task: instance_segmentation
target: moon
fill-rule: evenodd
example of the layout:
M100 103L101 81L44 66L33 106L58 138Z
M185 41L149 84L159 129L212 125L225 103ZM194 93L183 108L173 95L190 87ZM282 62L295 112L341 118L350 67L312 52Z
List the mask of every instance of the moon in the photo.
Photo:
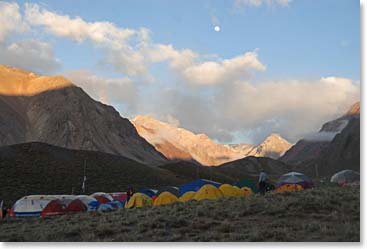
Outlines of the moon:
M220 31L220 27L219 26L215 26L214 29L217 33L218 32Z

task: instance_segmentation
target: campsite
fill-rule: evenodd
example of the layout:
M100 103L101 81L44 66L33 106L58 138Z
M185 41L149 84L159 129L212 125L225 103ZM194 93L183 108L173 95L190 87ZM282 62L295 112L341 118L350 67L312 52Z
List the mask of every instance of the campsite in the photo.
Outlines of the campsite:
M263 196L255 195L247 197L226 197L214 200L178 202L167 205L128 209L117 209L113 211L72 214L45 218L18 218L1 221L0 241L93 241L97 242L108 241L359 241L360 223L360 216L359 187L343 187L327 184L323 186L317 186L312 189L282 193L270 193Z
M290 172L281 176L276 184L275 190L260 194L256 184L253 180L244 179L232 185L202 179L198 179L184 184L179 187L162 186L159 190L143 188L130 196L126 192L110 193L97 192L89 196L85 195L74 196L70 195L34 195L24 197L17 201L1 222L0 241L166 241L220 241L225 240L238 241L312 241L316 240L335 241L359 241L359 174L348 169L335 174L328 183L314 182L302 173Z

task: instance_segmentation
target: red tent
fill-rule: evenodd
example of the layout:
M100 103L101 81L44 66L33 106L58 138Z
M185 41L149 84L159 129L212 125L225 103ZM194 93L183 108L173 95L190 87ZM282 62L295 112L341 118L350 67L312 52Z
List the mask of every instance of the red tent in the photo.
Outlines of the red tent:
M77 199L76 199L72 201L67 205L67 206L65 211L68 212L82 212L87 211L87 208L81 200Z
M65 213L65 208L61 201L59 200L53 200L49 202L46 207L42 210L41 215L42 217L49 216L60 215Z
M126 201L127 199L127 193L125 192L119 192L115 193L109 193L110 196L112 196L113 200L122 201Z
M99 203L108 203L113 201L113 199L110 195L103 192L98 192L91 195L91 196L95 198Z

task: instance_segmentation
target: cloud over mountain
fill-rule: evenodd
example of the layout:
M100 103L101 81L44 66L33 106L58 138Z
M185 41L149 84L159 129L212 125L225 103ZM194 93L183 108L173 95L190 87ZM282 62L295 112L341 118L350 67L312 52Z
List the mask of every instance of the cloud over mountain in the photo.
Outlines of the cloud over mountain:
M83 69L84 62L76 65L75 71L63 72L67 77L84 89L95 98L117 107L119 111L130 117L140 114L149 114L158 118L169 117L171 121L196 133L205 133L220 142L230 142L236 137L251 137L253 144L263 140L268 133L276 132L293 142L320 126L324 121L332 119L344 112L351 104L359 99L359 84L350 79L332 76L318 79L298 79L286 78L281 80L261 79L255 77L273 64L264 61L260 50L247 48L242 51L236 50L238 54L206 54L201 51L168 42L154 40L152 31L145 27L123 27L110 21L100 20L88 20L84 17L65 14L49 9L43 5L0 2L0 63L35 71L39 73L48 73L59 69L64 61L59 60L53 47L59 39L68 44L90 49L96 68L101 69L103 75ZM238 4L255 6L272 5L286 6L291 1L285 0L272 1L262 0L237 0ZM26 33L31 37L19 39L11 34ZM35 33L43 33L40 37L34 37ZM163 68L156 76L157 67ZM141 84L148 81L152 84Z

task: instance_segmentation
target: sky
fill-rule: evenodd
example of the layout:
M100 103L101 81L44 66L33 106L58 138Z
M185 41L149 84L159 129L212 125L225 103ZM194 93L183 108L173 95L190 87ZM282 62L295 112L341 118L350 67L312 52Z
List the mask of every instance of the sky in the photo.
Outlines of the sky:
M324 122L342 115L360 96L360 2L355 0L264 0L172 1L166 0L144 1L113 0L105 1L64 0L60 1L0 1L0 63L29 70L44 75L62 74L82 88L95 99L115 107L123 117L132 118L136 115L149 115L161 120L197 133L204 133L221 143L257 143L274 132L293 142L318 130Z

